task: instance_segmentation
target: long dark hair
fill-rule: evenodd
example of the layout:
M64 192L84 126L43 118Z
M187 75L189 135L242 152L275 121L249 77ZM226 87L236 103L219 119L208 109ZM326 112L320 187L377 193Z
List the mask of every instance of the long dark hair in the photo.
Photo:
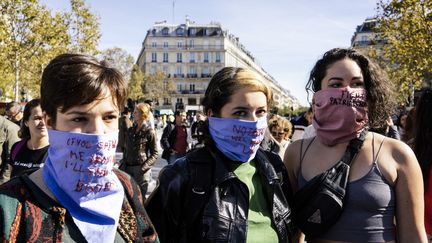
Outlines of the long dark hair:
M395 104L390 83L387 74L376 64L364 55L353 49L334 48L326 52L321 59L318 60L312 70L311 70L309 79L306 85L306 92L316 92L322 89L321 82L325 76L329 68L338 61L348 58L356 62L361 69L365 84L365 88L367 93L368 113L370 127L380 127L385 124L388 117L392 115L395 107Z
M29 127L25 125L25 121L26 123L30 118L32 110L36 107L40 106L40 99L33 99L26 104L24 109L22 123L21 121L20 129L18 134L20 138L29 140L31 137Z
M432 113L431 109L432 105L432 89L424 89L420 98L417 103L416 109L415 130L414 146L414 150L422 171L425 188L427 187L429 178L429 172L431 167L432 161Z

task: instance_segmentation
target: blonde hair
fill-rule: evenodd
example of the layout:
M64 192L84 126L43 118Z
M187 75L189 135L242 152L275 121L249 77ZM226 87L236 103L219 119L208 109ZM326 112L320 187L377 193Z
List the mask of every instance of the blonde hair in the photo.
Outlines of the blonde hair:
M253 91L263 92L267 99L267 107L269 107L272 100L272 92L259 75L250 69L231 67L225 67L216 73L211 80L207 88L203 102L202 102L205 108L205 114L210 110L215 114L219 114L221 109L225 104L229 103L232 95L239 90L243 88L249 88Z
M289 139L292 133L292 126L291 122L283 117L276 115L270 119L268 123L268 128L270 132L273 128L279 129L277 128L281 128L283 129L285 133L284 135L284 139L287 140Z
M138 111L142 114L141 119L142 117L142 121L143 119L144 121L148 119L150 115L150 106L148 104L144 103L138 103L135 108Z

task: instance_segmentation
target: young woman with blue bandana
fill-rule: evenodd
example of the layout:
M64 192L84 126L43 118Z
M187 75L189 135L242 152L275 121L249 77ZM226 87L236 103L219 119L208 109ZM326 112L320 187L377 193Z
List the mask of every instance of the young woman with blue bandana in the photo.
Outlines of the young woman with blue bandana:
M120 111L127 95L127 84L119 72L92 57L78 54L63 54L53 59L43 71L41 86L41 106L44 113L44 120L48 129L49 143L48 155L43 167L29 176L25 175L13 179L0 187L0 241L11 242L146 242L157 242L158 238L142 204L142 197L138 186L128 175L113 168L118 137L118 120Z
M204 147L191 152L175 163L165 167L159 176L159 185L148 199L146 207L162 242L291 242L290 210L287 200L289 188L285 167L277 154L263 151L259 148L267 127L267 115L272 96L271 90L253 71L241 68L225 67L214 75L207 88L203 102L208 120Z

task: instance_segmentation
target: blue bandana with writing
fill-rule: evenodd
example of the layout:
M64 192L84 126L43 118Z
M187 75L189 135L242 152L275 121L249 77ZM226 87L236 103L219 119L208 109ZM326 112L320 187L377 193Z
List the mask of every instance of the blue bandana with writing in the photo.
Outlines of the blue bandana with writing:
M255 121L248 121L236 119L224 118L210 117L208 118L209 124L209 131L213 140L214 140L216 147L226 156L233 161L244 162L250 162L255 156L260 144L264 138L265 131L267 128L267 117L262 117Z
M113 167L115 160L115 154L118 138L118 132L102 135L67 132L48 129L50 147L48 150L48 156L43 169L43 177L45 183L56 198L70 213L75 223L88 242L113 242L115 238L118 221L124 197L124 190L121 183L113 171Z

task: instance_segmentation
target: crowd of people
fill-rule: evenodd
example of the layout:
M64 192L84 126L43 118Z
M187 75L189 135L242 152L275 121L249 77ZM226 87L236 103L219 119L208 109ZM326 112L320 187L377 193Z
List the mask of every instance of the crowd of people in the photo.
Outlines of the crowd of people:
M56 57L45 67L41 78L40 97L24 104L10 101L6 106L5 114L0 117L0 242L9 242L288 242L329 243L348 242L432 242L432 123L432 89L424 89L415 107L398 109L393 98L390 81L383 70L364 55L353 49L334 48L328 51L315 63L305 88L313 95L311 107L301 114L292 118L269 113L273 92L255 72L246 68L224 67L210 79L202 104L204 109L192 115L183 110L176 110L172 116L156 116L153 101L134 102L127 97L127 83L121 73L104 62L83 54L63 54ZM345 197L341 203L343 211L322 234L303 234L301 225L294 221L296 193L322 175L331 171L355 139L361 137L362 142L350 165ZM167 164L159 173L156 187L147 199L152 167L160 156ZM319 211L307 220L320 225L321 215ZM122 152L123 158L116 162L116 152ZM164 151L159 154L158 145Z

